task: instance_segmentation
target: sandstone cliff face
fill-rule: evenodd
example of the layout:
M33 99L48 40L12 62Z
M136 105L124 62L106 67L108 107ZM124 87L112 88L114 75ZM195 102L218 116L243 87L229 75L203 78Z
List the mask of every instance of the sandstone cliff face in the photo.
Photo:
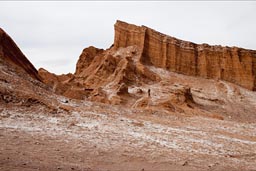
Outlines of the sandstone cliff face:
M117 22L115 25L115 33L114 42L114 46L117 50L120 47L125 47L129 46L136 45L141 49L143 49L144 45L144 44L146 29L145 27L140 27L132 24L128 24L124 22L118 21Z
M233 47L212 46L205 44L197 44L190 42L177 39L160 33L145 26L137 26L120 21L117 21L115 25L115 39L114 46L117 50L120 47L125 47L133 45L137 45L142 51L141 61L145 63L149 63L157 67L165 68L167 70L192 76L198 76L206 78L219 79L231 82L251 90L256 90L256 81L255 77L256 73L256 51Z
M255 51L238 48L233 48L217 46L210 46L206 44L199 45L189 42L179 40L162 34L144 26L141 27L118 21L115 25L115 41L113 46L105 50L96 48L91 46L83 50L76 65L76 70L74 74L60 75L56 75L43 69L38 70L43 82L52 88L55 93L60 94L73 99L77 99L95 101L110 104L121 105L136 108L143 108L155 110L162 109L171 112L198 114L203 110L207 110L212 111L216 114L223 112L223 105L230 106L229 112L242 114L251 113L256 107L252 107L249 112L243 112L249 108L240 106L234 112L231 106L230 99L225 101L226 97L222 98L222 92L224 96L230 92L234 94L235 89L225 88L227 83L222 83L222 79L239 85L251 90L255 89L256 58L254 57ZM219 91L217 89L219 81L224 89ZM205 90L210 94L202 95L202 90ZM194 76L188 78L184 75ZM218 97L216 97L216 91L218 91ZM238 94L237 97L244 98ZM213 87L210 85L214 83Z
M1 59L6 62L7 62L12 65L15 66L16 69L25 71L27 73L32 77L38 80L40 80L40 78L36 69L35 68L25 56L18 47L8 34L3 30L0 27L0 59Z
M33 66L25 57L8 35L2 31L1 33L0 66L0 104L6 107L14 105L18 107L23 106L34 107L36 108L41 107L54 113L74 110L65 104L73 103L74 99L94 101L109 104L113 104L141 110L147 112L164 111L172 114L187 115L203 115L220 119L233 117L240 121L242 117L248 120L255 120L255 100L255 92L251 92L236 85L225 82L218 79L224 79L238 84L250 89L255 88L255 51L245 50L245 49L203 45L198 45L188 42L182 41L166 36L144 26L140 27L121 22L117 22L116 26L115 44L108 49L104 50L93 47L85 48L80 56L76 66L76 72L73 74L56 75L43 69L39 69L38 76ZM71 99L55 95L56 94L65 96ZM183 74L178 74L174 72L185 73ZM204 79L202 77L215 79ZM39 81L33 78L41 79Z

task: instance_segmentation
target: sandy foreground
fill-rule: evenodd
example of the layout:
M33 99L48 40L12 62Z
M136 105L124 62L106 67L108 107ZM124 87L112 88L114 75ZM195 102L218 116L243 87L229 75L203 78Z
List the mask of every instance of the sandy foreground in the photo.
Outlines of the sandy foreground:
M115 25L115 36L113 45L105 50L91 46L83 50L76 65L76 71L72 73L57 75L42 68L37 70L21 51L8 34L0 28L0 171L31 171L39 170L43 171L68 170L95 171L140 171L183 170L193 171L210 170L218 170L256 171L256 100L255 81L256 51L233 47L210 46L206 44L199 45L167 36L151 29L118 21Z
M256 124L252 124L208 118L198 116L192 117L173 115L162 112L123 108L116 106L106 105L84 101L86 102L80 103L74 102L67 104L77 109L70 113L59 113L55 114L45 113L40 107L28 110L24 108L3 109L0 115L0 171L17 170L27 171L34 170L78 170L89 171L100 170L104 171L111 170L144 171L155 170L256 170Z

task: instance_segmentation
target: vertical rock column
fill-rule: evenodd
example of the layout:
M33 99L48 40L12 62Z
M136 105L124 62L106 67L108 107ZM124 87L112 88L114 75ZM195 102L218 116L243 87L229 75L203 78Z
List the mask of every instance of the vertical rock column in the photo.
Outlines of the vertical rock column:
M254 83L253 90L256 91L256 51L253 55L252 62L253 60L253 66L252 64L253 69L254 79Z
M162 60L163 58L161 66L162 68L166 68L167 66L167 47L168 49L167 45L168 47L167 36L165 36L163 40L162 47Z

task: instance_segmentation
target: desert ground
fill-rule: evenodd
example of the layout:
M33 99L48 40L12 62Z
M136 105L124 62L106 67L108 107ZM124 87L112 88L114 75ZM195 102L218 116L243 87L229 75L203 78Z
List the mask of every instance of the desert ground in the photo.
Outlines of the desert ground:
M172 112L159 109L155 110L149 107L139 108L132 108L95 102L70 99L62 96L53 95L62 109L54 112L49 112L40 104L35 104L27 106L19 106L7 105L1 108L0 121L0 167L2 171L15 170L75 170L92 171L100 170L104 171L127 170L132 171L153 170L256 170L256 123L244 116L234 116L234 118L226 115L224 119L216 115L200 115ZM242 94L247 100L251 100L255 98L255 94L246 96L247 90L241 88ZM155 96L159 96L159 93L154 94L152 86L151 99ZM238 99L231 96L229 101ZM177 76L185 77L179 74L169 73ZM232 88L233 84L225 83Z
M0 28L0 171L54 171L58 170L69 171L75 170L80 171L198 171L256 171L256 68L256 51L233 47L212 46L205 44L198 45L194 43L180 40L160 33L148 28L117 21L115 25L115 42L110 48L105 50L96 48L92 46L84 49L78 60L75 73L57 75L42 68L37 70L24 55L12 39Z

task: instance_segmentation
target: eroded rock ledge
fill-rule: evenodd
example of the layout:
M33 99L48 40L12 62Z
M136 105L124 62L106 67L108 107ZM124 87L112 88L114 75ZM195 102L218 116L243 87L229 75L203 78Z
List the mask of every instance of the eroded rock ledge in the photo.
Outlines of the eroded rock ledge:
M192 76L197 76L205 78L219 79L231 82L241 86L250 90L256 90L256 81L255 77L256 73L256 50L249 50L236 47L211 46L207 44L196 44L191 42L180 40L175 38L158 32L145 26L138 26L120 21L117 21L115 25L115 35L114 46L116 49L133 45L137 45L142 51L141 61L145 63L149 63L157 67L165 68L167 70Z

